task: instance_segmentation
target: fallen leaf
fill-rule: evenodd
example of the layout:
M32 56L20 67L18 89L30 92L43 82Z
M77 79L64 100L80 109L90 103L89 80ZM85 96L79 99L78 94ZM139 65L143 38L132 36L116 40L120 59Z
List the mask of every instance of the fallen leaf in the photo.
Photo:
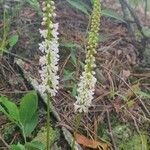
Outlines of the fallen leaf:
M91 149L106 150L111 150L111 145L108 143L102 140L98 141L92 140L88 138L83 135L76 133L75 136L75 140L76 138L77 143L83 145L85 147L91 148Z
M95 89L95 94L96 96L100 96L106 93L107 91L100 87L99 87Z

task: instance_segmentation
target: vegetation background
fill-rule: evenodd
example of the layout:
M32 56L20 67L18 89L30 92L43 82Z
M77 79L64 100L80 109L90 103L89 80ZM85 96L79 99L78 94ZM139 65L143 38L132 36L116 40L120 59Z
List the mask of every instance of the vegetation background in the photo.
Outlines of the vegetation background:
M93 104L89 111L82 120L79 132L75 137L78 144L80 144L82 149L98 149L106 150L110 149L127 150L132 148L134 150L150 150L150 57L150 2L147 0L102 0L101 24L99 35L99 44L97 50L96 61L97 65L96 72L96 76L98 81L96 86L95 97ZM9 108L3 104L2 96L6 96L12 102L16 104L19 110L21 102L25 95L35 89L32 80L40 81L38 71L39 69L38 62L40 54L38 47L38 43L42 40L39 33L39 28L41 28L41 21L42 17L41 4L44 0L0 0L0 64L0 96L0 112L0 149L10 149L10 145L19 143L24 145L24 139L21 132L18 127L8 116L4 115L3 108L10 115ZM52 149L60 149L65 150L70 149L69 141L66 136L72 134L75 127L75 115L73 105L77 91L77 83L83 68L86 51L85 52L86 39L88 32L88 27L90 20L90 16L92 9L93 0L56 0L56 14L57 12L56 22L59 22L60 52L60 65L59 74L61 78L60 90L57 96L53 101L52 115L51 142ZM46 103L39 91L38 96L38 106L32 112L39 110L39 118L34 131L27 136L27 143L36 140L45 143ZM34 148L37 150L42 149L42 147Z

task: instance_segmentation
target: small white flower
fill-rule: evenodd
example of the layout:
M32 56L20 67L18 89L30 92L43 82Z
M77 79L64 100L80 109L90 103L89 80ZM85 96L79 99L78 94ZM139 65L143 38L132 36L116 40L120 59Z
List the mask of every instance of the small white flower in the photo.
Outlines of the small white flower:
M46 25L46 22L42 22L41 24L42 26Z
M52 14L50 13L47 15L50 17L52 17Z
M95 89L96 79L91 73L83 72L82 76L80 78L80 83L78 85L78 90L77 88L78 96L76 98L77 100L74 105L75 109L75 111L79 111L80 113L83 112L87 112L89 107L91 106L92 101L94 94Z
M53 13L53 17L56 17L56 13Z
M47 8L45 7L44 7L41 9L45 12Z
M49 25L49 28L53 28L53 24L51 22Z
M47 17L44 17L43 20L45 23L47 21Z
M52 8L54 10L57 8L53 5Z
M43 30L39 29L39 31L41 35L41 37L46 38L47 38L48 30L46 29L47 30Z
M46 1L42 2L42 4L44 7L46 3L44 2Z
M52 4L50 5L54 5L54 1L49 2Z
M50 8L52 6L49 4L47 4L47 8Z

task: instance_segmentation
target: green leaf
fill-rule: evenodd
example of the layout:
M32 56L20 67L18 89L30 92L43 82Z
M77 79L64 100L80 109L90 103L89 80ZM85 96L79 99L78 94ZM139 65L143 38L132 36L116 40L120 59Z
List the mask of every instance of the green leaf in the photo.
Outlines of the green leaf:
M25 145L23 145L19 143L16 145L11 145L11 150L26 150L24 146Z
M148 37L150 37L150 28L148 27L142 27L144 34Z
M19 112L20 114L20 121L22 125L23 131L26 137L27 136L31 134L31 133L35 128L38 122L38 115L37 111L38 105L38 98L36 92L32 91L34 92L30 92L24 96L21 100Z
M17 124L18 124L19 120L19 111L16 105L14 104L16 103L11 102L8 98L1 96L0 99L0 111L4 113L8 118L9 120Z
M90 0L91 4L94 5L94 0Z
M77 61L75 51L73 49L71 52L71 60L74 65L77 65Z
M42 142L36 141L32 141L34 142L29 142L25 144L26 149L29 150L45 150L45 148L44 144L40 143Z
M150 13L150 1L148 0L147 1L147 9Z
M42 14L42 10L41 12L40 6L38 0L26 0L26 2L30 4L38 13L41 17Z
M77 95L77 85L75 83L72 89L72 94L71 92L72 96L76 97L75 96Z
M83 62L79 61L80 64L82 68L83 69L85 65Z
M114 11L110 9L103 9L101 13L103 17L104 16L109 17L117 20L122 22L126 23L125 20L121 17Z
M26 136L29 136L33 130L34 130L38 123L38 115L37 111L31 116L33 117L29 117L29 118L24 125L24 132Z
M10 47L12 47L18 42L19 36L18 35L15 35L11 36L8 40L8 44L9 42Z
M75 8L79 10L84 13L84 14L89 15L88 11L91 9L84 3L79 0L66 0L67 2Z
M127 97L123 95L118 93L118 92L113 93L118 96L123 99L123 100L127 102L128 100L128 98Z
M75 8L79 10L85 14L88 15L90 15L89 11L90 13L92 10L87 4L79 0L66 0L67 2ZM112 18L122 22L126 23L124 19L121 17L114 11L110 9L103 9L101 12L102 16L104 16ZM91 0L92 5L93 3L93 1Z
M149 98L150 100L150 94L142 91L137 91L136 93L142 98Z
M132 136L133 137L128 140L128 141L120 143L119 148L125 150L130 149L132 146L132 150L148 150L148 141L147 143L148 139L147 136L143 134L139 135L136 134Z
M64 74L63 81L65 81L73 79L73 76L74 72L69 72L68 70L64 70Z

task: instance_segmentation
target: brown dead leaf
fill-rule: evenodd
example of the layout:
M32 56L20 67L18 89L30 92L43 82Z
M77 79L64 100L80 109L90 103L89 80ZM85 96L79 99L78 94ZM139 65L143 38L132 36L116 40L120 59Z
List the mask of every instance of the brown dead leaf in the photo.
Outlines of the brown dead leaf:
M95 89L95 94L96 96L100 96L106 93L106 89L105 91L102 87L99 87Z
M77 143L83 145L85 147L91 148L91 149L106 150L111 150L111 145L109 143L102 141L104 140L97 141L89 139L83 135L77 133L75 134L75 138L77 142Z

